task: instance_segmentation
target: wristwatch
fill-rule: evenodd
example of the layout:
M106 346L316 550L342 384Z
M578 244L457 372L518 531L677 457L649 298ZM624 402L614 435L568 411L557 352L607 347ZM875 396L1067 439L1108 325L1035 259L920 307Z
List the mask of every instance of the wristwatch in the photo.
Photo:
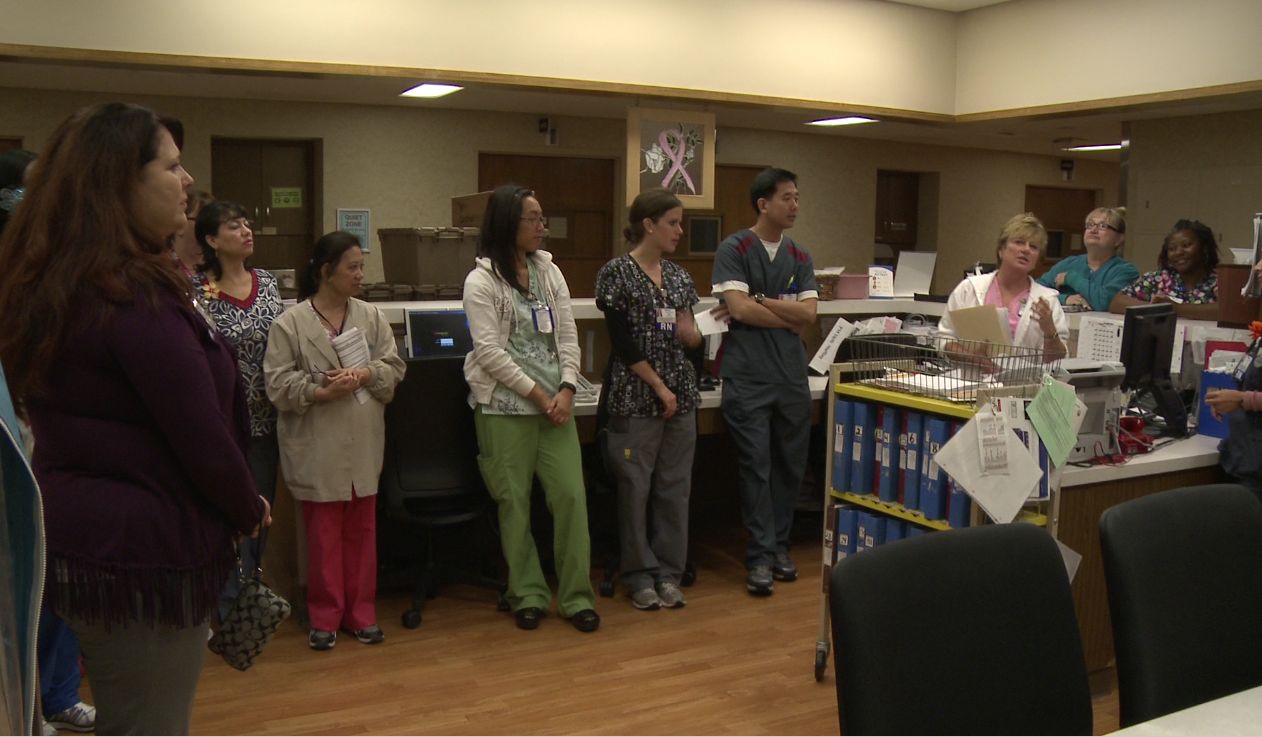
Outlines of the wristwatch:
M754 301L759 304L763 304L766 298L765 294L761 292L753 294Z
M569 382L562 381L559 385L558 392L563 389L568 389L571 391L572 395L577 393L575 385Z

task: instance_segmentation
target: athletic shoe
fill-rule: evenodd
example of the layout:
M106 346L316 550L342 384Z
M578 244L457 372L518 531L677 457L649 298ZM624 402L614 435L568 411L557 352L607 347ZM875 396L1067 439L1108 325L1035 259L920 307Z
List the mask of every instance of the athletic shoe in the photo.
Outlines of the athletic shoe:
M657 583L657 593L663 607L666 608L683 608L686 604L686 600L680 588L674 583L667 581Z
M324 631L312 629L309 633L309 645L311 649L320 651L332 649L336 645L337 635L337 631Z
M657 592L652 587L647 587L633 592L630 597L632 605L637 609L644 610L657 610L662 606L662 602Z
M55 730L61 730L85 733L94 731L95 727L96 708L81 701L68 708L47 718L47 725Z

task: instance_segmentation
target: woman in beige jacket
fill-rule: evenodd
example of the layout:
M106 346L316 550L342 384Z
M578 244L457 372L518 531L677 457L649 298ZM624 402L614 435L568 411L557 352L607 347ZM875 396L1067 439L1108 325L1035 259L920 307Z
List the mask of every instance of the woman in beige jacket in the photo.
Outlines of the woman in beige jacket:
M306 530L308 563L309 646L319 651L333 648L340 628L369 645L384 640L375 612L376 574L375 501L384 453L384 405L391 400L406 368L397 353L392 327L379 309L354 297L363 281L363 257L357 237L339 230L319 238L301 286L305 300L284 313L272 324L264 366L268 395L279 411L278 432L282 473L294 498L300 501Z

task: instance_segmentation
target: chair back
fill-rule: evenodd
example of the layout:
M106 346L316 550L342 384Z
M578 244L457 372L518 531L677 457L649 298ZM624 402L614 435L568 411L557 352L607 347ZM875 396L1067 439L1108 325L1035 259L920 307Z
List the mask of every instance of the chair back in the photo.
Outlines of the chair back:
M405 377L396 389L393 401L387 405L385 454L380 482L387 509L391 516L404 521L440 525L454 524L475 518L490 504L477 464L478 449L472 411L467 404L468 388L463 376L463 357L408 359Z
M1176 489L1136 499L1105 510L1099 522L1104 566L1116 656L1120 718L1123 727L1262 684L1262 504L1254 493L1239 485L1219 484Z
M830 583L830 602L841 734L1092 734L1092 707L1086 669L1066 571L1058 546L1044 529L1021 523L936 532L847 557L834 566Z

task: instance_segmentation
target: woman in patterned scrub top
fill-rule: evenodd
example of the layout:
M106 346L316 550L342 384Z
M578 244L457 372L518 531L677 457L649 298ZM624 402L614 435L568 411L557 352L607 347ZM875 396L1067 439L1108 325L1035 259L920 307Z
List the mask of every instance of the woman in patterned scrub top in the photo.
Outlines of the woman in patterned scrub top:
M1218 316L1216 268L1219 262L1216 238L1210 228L1196 220L1180 219L1165 238L1158 260L1159 270L1145 273L1116 295L1109 306L1112 313L1123 314L1128 306L1152 303L1173 303L1176 314L1181 318L1203 320L1217 320Z
M258 493L272 503L275 496L278 456L276 428L277 414L266 393L263 365L270 327L283 308L275 277L265 270L249 268L245 264L254 251L253 233L244 208L236 202L216 201L202 207L195 222L195 237L202 250L202 264L195 276L194 287L200 301L213 318L217 329L235 350L249 410L250 441L247 459ZM252 573L261 559L266 541L265 529L255 542L244 542L239 548L243 570ZM224 618L238 591L239 581L235 574L229 578L219 605L220 619Z
M633 201L624 233L631 251L604 264L596 279L596 304L604 314L613 347L606 391L609 418L605 461L618 483L618 495L621 574L635 609L681 608L686 602L679 585L686 559L690 487L696 435L696 410L699 400L696 370L684 351L701 346L702 339L691 310L699 299L689 272L662 257L675 251L682 233L682 205L676 196L662 188L644 191Z

